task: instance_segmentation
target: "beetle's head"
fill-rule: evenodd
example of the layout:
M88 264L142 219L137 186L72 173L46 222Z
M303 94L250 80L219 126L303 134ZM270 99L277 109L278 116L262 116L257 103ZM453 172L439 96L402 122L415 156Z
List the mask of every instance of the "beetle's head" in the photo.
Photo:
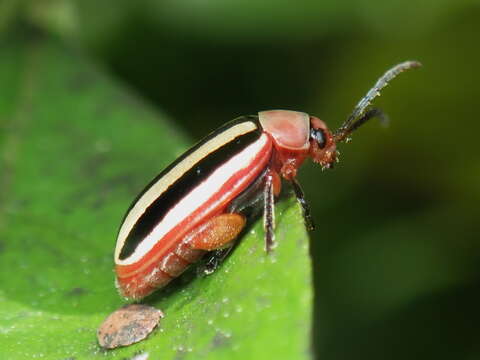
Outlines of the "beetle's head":
M337 158L336 144L332 134L329 130L324 122L318 118L310 115L310 133L309 137L310 143L310 156L312 157L313 161L319 164L324 168L332 168Z

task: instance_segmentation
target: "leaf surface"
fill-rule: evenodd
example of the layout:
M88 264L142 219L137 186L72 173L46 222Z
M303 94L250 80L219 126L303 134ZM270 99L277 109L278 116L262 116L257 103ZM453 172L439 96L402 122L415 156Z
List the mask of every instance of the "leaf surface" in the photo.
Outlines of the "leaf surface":
M87 64L81 55L50 41L14 38L1 44L0 69L0 345L3 359L61 359L130 358L139 353L148 353L151 359L310 359L312 291L308 241L299 207L292 198L284 198L277 206L277 247L274 254L266 256L263 249L263 233L261 221L252 224L235 251L215 273L209 276L201 276L193 269L147 301L166 314L158 329L145 341L127 348L105 351L98 346L96 336L97 327L109 314L125 303L115 291L112 252L119 223L130 202L149 180L191 144L167 118L133 96L122 86Z

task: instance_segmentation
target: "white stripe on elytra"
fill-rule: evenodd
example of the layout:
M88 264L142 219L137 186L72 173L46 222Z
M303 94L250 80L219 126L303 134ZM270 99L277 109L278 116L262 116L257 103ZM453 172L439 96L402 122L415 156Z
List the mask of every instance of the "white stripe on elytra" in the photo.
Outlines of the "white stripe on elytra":
M234 174L238 171L251 165L252 161L258 153L265 145L268 139L267 135L263 134L260 138L218 168L207 178L184 197L171 209L166 213L163 219L138 246L133 254L129 257L123 260L118 258L126 236L121 237L121 230L117 243L117 247L115 253L115 262L120 265L126 265L134 263L142 258L156 243L160 239L164 236L176 225L187 216L192 213L207 201L214 193L218 191L225 182Z
M155 183L138 199L125 218L121 226L117 239L115 254L115 259L117 259L127 237L135 224L149 206L171 185L186 172L206 156L240 135L250 132L256 129L257 125L250 121L246 121L231 127L203 144L195 151L180 162L166 174Z

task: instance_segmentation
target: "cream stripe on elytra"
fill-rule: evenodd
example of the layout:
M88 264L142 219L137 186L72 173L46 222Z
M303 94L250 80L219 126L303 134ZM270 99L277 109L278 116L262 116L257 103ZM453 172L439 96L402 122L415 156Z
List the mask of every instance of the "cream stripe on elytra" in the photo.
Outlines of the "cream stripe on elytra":
M167 173L163 176L146 191L138 200L128 213L121 227L118 235L117 244L115 251L115 260L120 263L117 259L127 237L132 228L145 211L163 192L186 172L208 155L237 137L250 132L256 130L258 126L253 122L247 121L235 125L209 140L180 162Z
M167 213L163 219L154 229L139 245L134 253L129 257L122 261L118 257L122 247L117 247L115 254L115 258L116 264L123 265L128 265L138 261L153 248L153 246L182 220L195 211L206 202L214 194L237 172L252 165L255 158L268 143L268 136L263 133L259 139L234 156L212 173L204 182L200 184L184 197L171 209Z

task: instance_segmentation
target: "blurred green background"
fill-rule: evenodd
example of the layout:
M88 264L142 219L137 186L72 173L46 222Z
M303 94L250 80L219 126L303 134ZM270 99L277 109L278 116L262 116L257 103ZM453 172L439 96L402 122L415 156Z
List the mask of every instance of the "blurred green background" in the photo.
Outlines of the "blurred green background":
M480 359L480 226L478 205L480 198L480 165L477 135L480 129L478 114L480 74L480 5L478 1L419 0L415 2L370 0L326 1L158 0L117 1L58 0L0 1L0 37L24 31L49 34L88 56L98 67L117 78L174 120L195 141L226 121L243 114L277 108L299 110L320 117L335 130L381 73L394 64L411 58L423 62L423 68L403 74L385 89L375 104L387 112L392 122L386 130L373 121L354 134L352 143L340 146L341 161L333 171L323 171L309 163L299 174L318 227L310 236L315 285L313 347L318 359Z

